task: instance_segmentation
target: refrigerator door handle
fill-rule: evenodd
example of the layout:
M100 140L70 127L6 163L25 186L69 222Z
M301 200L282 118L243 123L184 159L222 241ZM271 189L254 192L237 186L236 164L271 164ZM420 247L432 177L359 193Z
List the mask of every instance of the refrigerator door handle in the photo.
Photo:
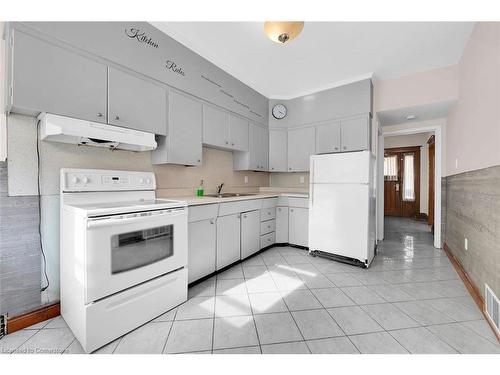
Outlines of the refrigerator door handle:
M310 188L310 208L312 208L313 207L314 199L314 156L311 156L310 161L310 184L309 182Z

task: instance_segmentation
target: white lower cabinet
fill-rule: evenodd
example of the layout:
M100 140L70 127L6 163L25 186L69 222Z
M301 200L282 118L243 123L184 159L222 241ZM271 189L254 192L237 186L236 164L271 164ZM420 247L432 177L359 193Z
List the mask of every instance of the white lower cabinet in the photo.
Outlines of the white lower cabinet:
M260 250L260 210L253 210L255 211L245 212L241 214L241 259L244 259Z
M210 274L216 270L216 231L215 218L188 223L188 282L190 283Z
M306 208L290 207L288 216L289 224L289 243L292 244L307 247L308 245L308 209Z
M276 243L289 243L289 207L277 207L276 210Z
M217 217L217 244L216 269L219 270L230 264L239 260L240 258L240 220L241 214L238 213L225 216Z

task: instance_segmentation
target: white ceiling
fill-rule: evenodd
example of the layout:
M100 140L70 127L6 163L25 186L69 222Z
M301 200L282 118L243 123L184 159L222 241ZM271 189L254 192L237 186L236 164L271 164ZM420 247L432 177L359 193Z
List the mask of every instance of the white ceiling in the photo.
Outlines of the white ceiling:
M421 71L456 64L460 57L473 27L472 22L306 22L302 34L296 39L285 45L276 44L267 38L263 30L263 22L152 22L153 25L267 97L287 99L315 92L368 77L373 74L376 79L393 78Z

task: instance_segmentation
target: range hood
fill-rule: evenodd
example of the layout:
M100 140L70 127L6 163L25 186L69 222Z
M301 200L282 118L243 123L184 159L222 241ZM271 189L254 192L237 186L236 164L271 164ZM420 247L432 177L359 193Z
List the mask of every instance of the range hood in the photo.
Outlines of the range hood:
M71 118L47 113L43 113L38 116L40 123L40 136L41 140L74 144L135 151L143 151L154 150L157 146L154 134L121 127Z

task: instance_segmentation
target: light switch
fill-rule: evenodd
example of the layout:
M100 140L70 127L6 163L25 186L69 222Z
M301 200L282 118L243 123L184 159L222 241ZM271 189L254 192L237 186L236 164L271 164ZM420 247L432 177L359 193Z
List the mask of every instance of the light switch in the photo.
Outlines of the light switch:
M466 237L464 240L464 247L467 252L468 249L468 240Z
M305 180L304 176L300 176L299 179L300 183L303 184L304 184Z
M456 158L455 161L455 167L457 170L458 166L458 158Z
M244 183L247 184L248 184L248 176L244 176Z

